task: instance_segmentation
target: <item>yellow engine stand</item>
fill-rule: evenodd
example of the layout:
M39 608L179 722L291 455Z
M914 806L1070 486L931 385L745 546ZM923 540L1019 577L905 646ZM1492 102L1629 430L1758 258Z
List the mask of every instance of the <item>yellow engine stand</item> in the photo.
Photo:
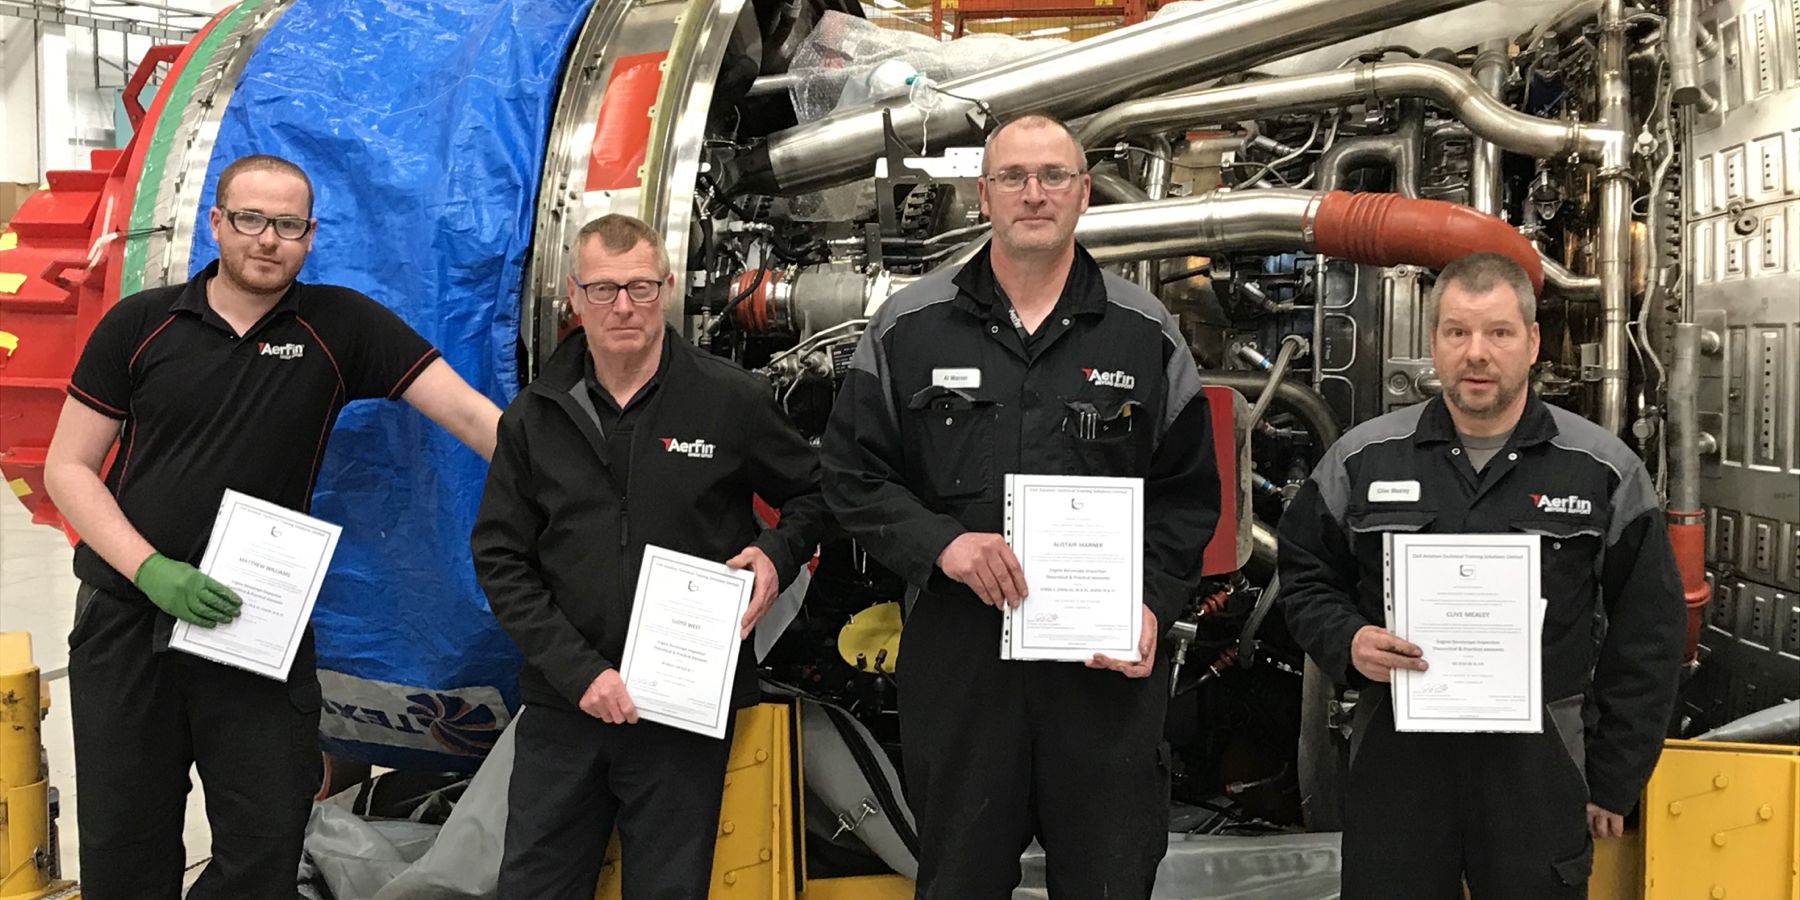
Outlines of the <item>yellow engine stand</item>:
M1641 831L1616 840L1598 842L1589 900L1795 900L1800 897L1800 747L1791 746L1669 740L1642 800Z
M51 881L48 870L54 849L49 844L48 782L42 755L41 722L48 705L48 694L43 691L39 670L33 662L30 635L23 632L0 633L0 896L0 900L38 900L50 897L76 897L71 881Z
M796 707L787 704L765 703L738 712L734 741L728 759L709 897L715 900L911 900L914 882L898 875L814 880L805 878L802 789L799 782L801 741ZM620 900L620 852L616 832L607 850L596 900Z

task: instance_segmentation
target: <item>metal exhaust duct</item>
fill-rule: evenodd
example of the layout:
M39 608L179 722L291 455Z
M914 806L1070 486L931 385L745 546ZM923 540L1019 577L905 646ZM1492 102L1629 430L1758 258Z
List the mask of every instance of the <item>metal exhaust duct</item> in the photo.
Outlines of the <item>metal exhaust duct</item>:
M928 136L937 145L975 142L987 127L987 113L1002 118L1037 109L1069 120L1143 94L1239 71L1267 62L1471 4L1474 0L1222 0L1185 15L1169 15L942 85L944 102L928 113L907 103L890 109L896 135L916 147ZM865 177L884 148L883 108L870 106L841 112L773 135L762 146L726 166L725 181L733 190L792 195ZM986 109L951 95L982 101Z
M1510 151L1548 158L1574 152L1598 161L1609 152L1623 153L1624 131L1589 123L1540 118L1509 108L1468 73L1447 64L1426 60L1361 64L1343 69L1125 102L1096 114L1079 129L1078 137L1090 147L1117 137L1149 133L1200 123L1219 124L1244 118L1323 109L1349 104L1400 98L1425 98L1451 110L1477 138Z

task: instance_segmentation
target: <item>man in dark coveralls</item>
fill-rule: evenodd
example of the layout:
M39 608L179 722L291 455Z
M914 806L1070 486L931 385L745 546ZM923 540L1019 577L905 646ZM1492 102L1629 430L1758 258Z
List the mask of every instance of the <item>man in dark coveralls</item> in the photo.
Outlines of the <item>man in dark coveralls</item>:
M1547 404L1529 388L1540 343L1535 296L1525 271L1505 256L1481 252L1446 265L1427 299L1433 361L1444 395L1352 428L1329 450L1280 521L1281 605L1294 636L1328 674L1361 690L1356 710L1343 847L1344 900L1454 900L1465 878L1475 900L1585 898L1594 838L1619 837L1658 757L1674 701L1684 624L1684 602L1658 498L1644 464L1617 437L1573 413ZM1382 535L1389 532L1451 534L1524 533L1541 535L1543 594L1548 603L1542 633L1543 733L1533 734L1397 733L1388 685L1394 668L1425 670L1431 663L1415 645L1385 630Z
M917 895L924 900L1002 900L1020 881L1019 856L1035 835L1046 850L1050 893L1062 898L1148 898L1166 845L1169 761L1162 737L1169 667L1157 638L1182 614L1199 581L1201 555L1216 523L1219 491L1207 405L1187 343L1156 297L1103 271L1072 236L1091 189L1082 148L1062 122L1035 114L1003 124L988 140L979 192L994 238L967 265L933 273L887 300L867 326L831 418L823 449L826 496L845 530L909 582L915 595L906 621L898 677L904 769L921 842ZM1001 532L1006 473L1142 477L1146 487L1141 662L1095 658L1086 664L1003 661L998 656L1002 605L1017 605L1030 589Z

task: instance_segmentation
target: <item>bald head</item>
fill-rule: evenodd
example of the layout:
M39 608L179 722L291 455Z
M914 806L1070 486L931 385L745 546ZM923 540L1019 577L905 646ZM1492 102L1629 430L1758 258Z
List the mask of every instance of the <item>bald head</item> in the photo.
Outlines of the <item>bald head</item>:
M1080 172L1086 172L1084 147L1074 133L1060 120L1046 113L1024 113L1006 121L989 134L984 144L983 175L989 174L996 146L1008 132L1046 130L1060 133L1068 142L1070 154L1069 167Z

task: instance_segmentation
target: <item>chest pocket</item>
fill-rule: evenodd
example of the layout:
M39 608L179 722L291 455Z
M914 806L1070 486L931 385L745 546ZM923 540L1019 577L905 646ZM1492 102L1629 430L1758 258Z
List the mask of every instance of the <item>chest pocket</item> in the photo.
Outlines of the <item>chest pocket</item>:
M1540 539L1542 591L1548 603L1546 615L1547 631L1557 622L1567 626L1592 613L1592 600L1597 594L1595 576L1602 549L1607 523L1599 517L1578 518L1523 517L1514 520L1509 527L1516 532L1539 535Z
M1117 477L1144 477L1148 471L1154 429L1143 403L1133 399L1101 399L1065 397L1063 401L1064 415L1060 429L1064 452L1065 474Z
M1415 533L1428 532L1437 515L1436 509L1419 507L1391 508L1380 506L1353 507L1348 512L1346 520L1351 548L1360 562L1366 583L1379 585L1384 556L1383 535L1390 533Z
M1351 532L1357 535L1378 535L1385 532L1414 533L1425 531L1438 515L1436 509L1415 507L1400 509L1391 509L1375 507L1352 508L1347 515L1347 524Z
M943 500L966 500L985 494L993 483L993 444L998 403L977 397L966 391L939 386L930 386L915 393L908 402L904 423L909 462L915 474L914 482L922 485L932 498Z

